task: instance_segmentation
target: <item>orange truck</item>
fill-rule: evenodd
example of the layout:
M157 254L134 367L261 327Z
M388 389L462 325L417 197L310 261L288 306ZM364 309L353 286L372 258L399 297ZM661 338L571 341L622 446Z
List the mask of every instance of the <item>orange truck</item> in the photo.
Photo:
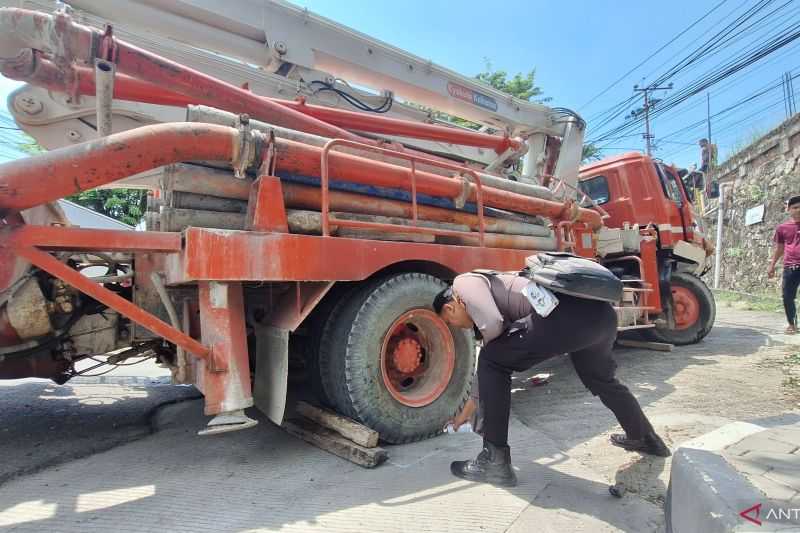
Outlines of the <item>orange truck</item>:
M710 332L714 323L716 310L713 295L701 277L710 267L709 257L713 254L713 247L705 238L698 218L677 169L635 151L605 159L582 167L578 186L604 214L606 228L599 233L601 259L623 280L641 278L640 271L645 270L644 279L653 285L648 306L652 308L653 327L642 328L640 333L651 340L681 345L699 342ZM645 240L623 239L623 247L633 243L630 259L624 260L602 246L605 234L630 231L629 227L649 237ZM619 252L618 240L611 238L613 252Z
M257 423L244 412L253 405L278 424L284 419L290 366L303 368L320 401L373 428L388 442L405 442L435 435L466 399L476 362L472 333L449 328L431 309L432 297L457 273L478 268L516 270L535 251L562 250L599 260L625 281L625 296L617 308L622 331L636 330L678 344L700 340L713 324L713 301L699 278L709 254L674 169L632 153L578 169L585 123L572 111L516 100L470 79L285 3L242 0L235 11L210 0L194 11L190 4L118 2L105 14L105 3L73 1L83 25L63 5L56 13L0 8L0 51L2 75L28 83L8 98L16 123L50 151L0 166L0 378L43 377L62 383L89 370L151 358L170 369L175 383L192 383L204 394L209 434L244 429ZM144 231L97 230L70 226L54 201L100 186L148 189ZM439 123L419 106L406 105L392 92L482 125L479 130ZM177 16L183 21L157 42L139 37ZM265 19L277 21L266 35L249 27ZM345 79L384 90L368 92L341 81Z

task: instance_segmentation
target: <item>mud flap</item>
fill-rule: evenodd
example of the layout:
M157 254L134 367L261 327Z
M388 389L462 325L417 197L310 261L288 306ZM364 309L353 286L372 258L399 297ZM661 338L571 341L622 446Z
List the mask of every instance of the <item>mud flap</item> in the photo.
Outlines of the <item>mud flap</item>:
M288 385L288 351L289 331L269 326L257 325L255 329L256 343L256 367L253 392L254 404L262 412L275 424L280 425L283 421L285 410Z

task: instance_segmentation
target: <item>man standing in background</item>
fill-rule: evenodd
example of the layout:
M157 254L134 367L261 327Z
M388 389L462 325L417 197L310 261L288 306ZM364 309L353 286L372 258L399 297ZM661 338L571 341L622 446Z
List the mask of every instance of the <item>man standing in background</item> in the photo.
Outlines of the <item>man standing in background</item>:
M715 144L710 143L708 139L703 138L698 142L701 149L701 165L699 170L704 173L707 173L716 166L717 154L717 148Z
M788 335L797 333L797 323L795 299L800 281L800 196L792 196L787 203L787 209L791 218L777 227L774 236L774 248L768 271L768 277L773 278L775 274L775 268L778 260L783 256L783 276L782 297L788 325L785 331Z

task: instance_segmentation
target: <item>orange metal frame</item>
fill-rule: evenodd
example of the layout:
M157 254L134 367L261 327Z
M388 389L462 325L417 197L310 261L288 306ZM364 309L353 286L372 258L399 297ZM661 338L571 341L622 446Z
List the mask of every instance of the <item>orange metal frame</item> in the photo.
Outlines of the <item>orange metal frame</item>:
M417 193L417 175L416 164L420 163L469 175L473 178L476 188L477 209L479 232L479 245L484 246L485 222L483 204L483 187L479 176L476 172L461 165L457 165L419 156L367 145L352 141L341 139L335 139L326 143L321 154L321 197L322 231L323 236L329 236L331 221L340 226L387 231L410 232L446 236L473 236L470 232L448 230L417 226L418 218ZM358 149L371 151L410 161L410 171L412 214L413 226L334 219L330 219L329 194L330 170L329 153L337 146L347 146Z

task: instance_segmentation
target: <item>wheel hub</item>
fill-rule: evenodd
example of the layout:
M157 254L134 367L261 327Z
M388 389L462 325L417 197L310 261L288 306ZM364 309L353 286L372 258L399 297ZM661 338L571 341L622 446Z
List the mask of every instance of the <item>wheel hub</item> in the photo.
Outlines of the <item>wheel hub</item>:
M388 329L385 335L380 357L381 371L385 387L394 399L403 404L412 407L423 407L433 402L444 393L453 375L455 364L455 348L453 336L448 326L436 313L428 309L414 309L401 315Z
M421 348L419 342L412 338L406 338L399 341L395 347L392 354L392 361L395 368L399 371L406 374L414 372L419 366L421 361Z
M676 286L672 288L672 294L674 306L674 310L675 326L677 330L687 329L695 324L700 319L700 306L696 295L688 289L683 287Z

